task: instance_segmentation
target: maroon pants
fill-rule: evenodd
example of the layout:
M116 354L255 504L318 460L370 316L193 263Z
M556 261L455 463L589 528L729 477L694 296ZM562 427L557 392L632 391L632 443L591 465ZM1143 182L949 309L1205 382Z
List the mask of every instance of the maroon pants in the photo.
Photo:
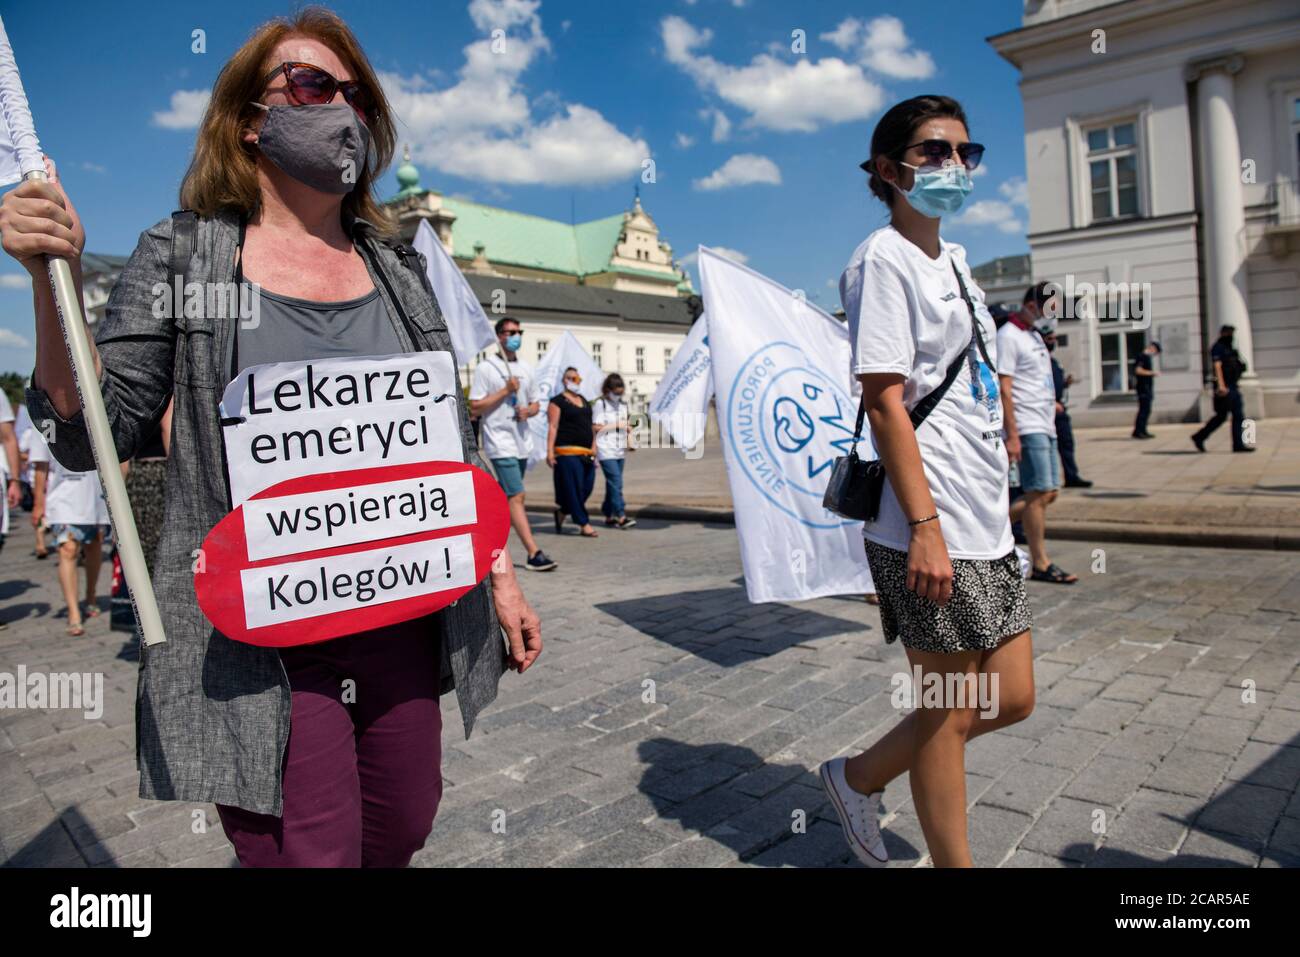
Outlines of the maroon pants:
M277 817L218 804L219 817L242 865L249 867L405 867L427 839L442 794L437 630L427 618L384 629L281 651L292 694L291 726L283 769L283 817Z

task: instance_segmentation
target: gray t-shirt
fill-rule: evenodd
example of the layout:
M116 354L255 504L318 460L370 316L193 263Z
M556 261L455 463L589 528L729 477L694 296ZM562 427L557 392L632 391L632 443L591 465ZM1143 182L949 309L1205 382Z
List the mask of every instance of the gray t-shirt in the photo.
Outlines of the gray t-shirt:
M246 328L241 323L237 333L236 374L252 366L268 363L396 354L404 352L378 288L359 298L338 302L319 302L304 300L260 290L258 325Z

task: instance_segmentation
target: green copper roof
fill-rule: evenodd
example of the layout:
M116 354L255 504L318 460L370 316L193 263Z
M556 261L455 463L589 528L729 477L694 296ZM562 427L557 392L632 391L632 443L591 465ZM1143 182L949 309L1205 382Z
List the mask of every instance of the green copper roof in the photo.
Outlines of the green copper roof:
M605 271L614 252L623 224L622 213L575 225L456 198L443 199L443 206L457 216L452 226L453 256L464 259L474 259L476 244L484 244L489 260L517 266L557 272L580 277Z

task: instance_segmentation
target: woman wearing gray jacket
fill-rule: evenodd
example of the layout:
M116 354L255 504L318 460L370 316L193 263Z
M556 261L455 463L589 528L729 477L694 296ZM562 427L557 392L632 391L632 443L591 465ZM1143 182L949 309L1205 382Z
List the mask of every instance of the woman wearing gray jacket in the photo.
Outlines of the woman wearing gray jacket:
M198 215L165 219L144 233L112 293L96 335L100 385L120 460L129 460L174 399L165 520L153 577L167 641L141 650L136 737L143 798L215 803L241 862L255 866L404 866L425 842L441 795L439 693L455 687L467 737L505 669L527 670L541 652L540 622L519 588L508 555L495 563L488 577L448 609L398 625L277 651L232 640L213 629L196 602L194 575L204 538L232 507L218 404L225 386L243 369L261 363L453 350L446 327L419 270L408 267L386 238L387 218L371 196L371 184L393 155L391 112L373 71L347 25L329 12L308 8L294 18L264 23L233 56L216 82L181 192L181 205ZM50 183L27 182L6 195L0 209L3 248L33 274L38 355L29 402L34 421L54 420L54 457L73 470L95 467L43 262L46 255L67 257L79 282L84 231L67 196L53 177ZM159 295L177 273L204 286L246 281L262 288L257 324L219 313L160 318ZM464 459L482 468L463 399L455 397Z

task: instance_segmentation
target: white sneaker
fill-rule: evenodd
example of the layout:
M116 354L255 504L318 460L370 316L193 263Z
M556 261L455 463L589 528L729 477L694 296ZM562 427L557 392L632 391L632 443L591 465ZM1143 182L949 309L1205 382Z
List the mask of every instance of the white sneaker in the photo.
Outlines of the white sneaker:
M820 779L840 819L846 839L857 858L868 867L884 867L889 860L880 831L878 820L880 801L884 791L877 791L869 795L863 795L848 784L844 772L846 758L832 758L822 764L819 770Z

